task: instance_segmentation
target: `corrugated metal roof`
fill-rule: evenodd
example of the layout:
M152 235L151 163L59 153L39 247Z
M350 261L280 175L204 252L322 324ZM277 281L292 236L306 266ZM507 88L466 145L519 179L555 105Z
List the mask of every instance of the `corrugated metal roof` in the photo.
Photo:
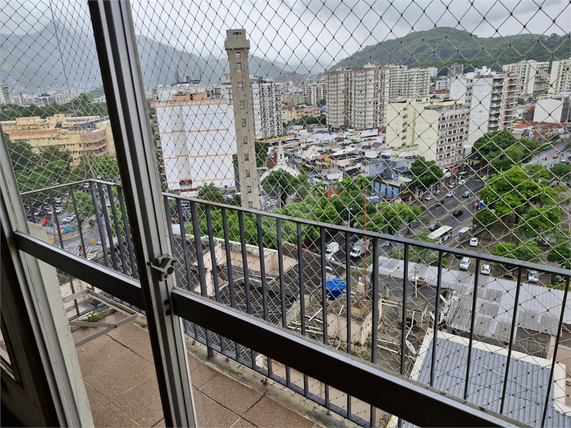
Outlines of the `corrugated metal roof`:
M543 412L550 371L549 364L544 367L512 357L510 365L510 372L507 380L506 397L503 414L521 422L533 426L540 426ZM507 355L473 347L468 390L468 401L498 413L504 384ZM434 365L435 380L434 387L439 390L463 399L466 372L468 348L465 344L438 337L436 348L436 359ZM555 387L552 385L547 413L546 426L561 427L571 427L571 418L556 410L552 400ZM429 345L416 380L424 384L429 385L433 340ZM404 423L411 428L412 424Z
M509 340L509 332L513 319L515 294L517 283L508 279L480 276L477 297L476 325L489 325L494 327L488 331L483 331L485 337L489 337L505 342ZM563 297L563 291L539 286L522 282L517 315L517 327L521 327L529 330L556 335ZM473 281L471 277L462 282L458 282L453 288L456 292L456 297L452 299L447 319L448 325L459 331L469 331L472 301ZM563 323L571 324L571 303L568 300ZM490 318L494 319L496 323L489 323Z

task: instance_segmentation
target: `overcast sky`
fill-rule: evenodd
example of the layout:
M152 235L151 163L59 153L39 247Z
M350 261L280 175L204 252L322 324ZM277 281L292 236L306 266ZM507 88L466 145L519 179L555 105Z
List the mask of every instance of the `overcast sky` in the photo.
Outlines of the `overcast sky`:
M133 12L137 31L158 41L205 57L223 55L223 44L226 28L246 28L252 46L251 53L257 56L292 64L305 63L308 67L317 62L327 67L366 46L385 40L403 36L414 30L423 30L445 26L463 29L484 37L497 35L566 33L571 31L571 7L567 0L534 1L530 0L397 0L393 1L381 0L283 0L256 1L248 0L132 0ZM0 21L3 25L1 32L12 31L24 32L39 29L54 17L69 26L89 28L86 5L76 0L0 0Z

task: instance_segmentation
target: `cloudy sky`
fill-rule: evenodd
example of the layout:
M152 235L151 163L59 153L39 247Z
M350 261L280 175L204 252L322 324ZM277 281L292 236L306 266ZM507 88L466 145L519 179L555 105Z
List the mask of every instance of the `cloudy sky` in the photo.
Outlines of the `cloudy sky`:
M436 27L448 26L467 30L479 36L504 36L518 34L563 34L571 31L571 6L567 0L480 0L476 1L462 0L271 0L195 0L191 2L182 0L132 0L134 18L137 31L158 41L205 57L223 55L223 42L227 28L246 28L254 55L295 65L300 63L311 66L317 62L327 67L363 47L385 40L403 36L414 30L426 30ZM12 31L25 32L40 28L54 17L69 26L86 30L89 26L86 6L80 2L65 0L0 0L0 20L4 25L1 32Z

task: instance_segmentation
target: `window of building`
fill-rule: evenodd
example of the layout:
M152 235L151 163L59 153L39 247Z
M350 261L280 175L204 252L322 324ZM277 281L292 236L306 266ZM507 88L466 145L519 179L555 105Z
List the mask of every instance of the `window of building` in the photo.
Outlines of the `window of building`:
M248 137L243 137L243 144L247 145L248 143Z
M236 65L236 72L241 73L242 73L242 67L241 62L238 62Z
M246 127L246 119L241 119L241 125L242 127Z
M238 84L238 88L240 91L244 91L244 87L243 82L239 82Z
M248 185L247 188L247 193L250 194L252 193L252 186Z
M250 171L251 170L247 169L246 168L245 173L246 178L250 177Z
M240 110L245 110L245 102L244 100L240 100L239 105Z
M248 201L248 208L253 208L253 202L252 201Z
M235 53L236 58L241 58L241 52L237 51Z

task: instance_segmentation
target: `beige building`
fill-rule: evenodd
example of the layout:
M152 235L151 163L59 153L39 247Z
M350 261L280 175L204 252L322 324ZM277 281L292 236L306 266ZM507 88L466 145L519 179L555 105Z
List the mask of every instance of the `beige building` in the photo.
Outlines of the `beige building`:
M291 106L282 106L282 120L287 123L300 120L303 116L312 117L319 117L322 113L320 107L301 106L297 107Z
M14 121L2 122L2 129L14 142L21 141L29 143L33 151L37 152L49 147L56 147L70 152L72 159L71 168L76 167L80 162L83 154L90 154L96 157L107 155L114 156L114 149L113 138L108 118L92 116L86 117L66 117L62 113L43 119L37 116L18 118Z
M571 58L559 61L553 61L552 66L549 83L549 92L554 93L571 92Z
M229 61L231 83L234 112L233 116L235 124L237 155L242 206L248 208L260 208L259 193L259 183L256 165L255 140L253 117L252 93L250 87L248 57L250 44L246 37L246 31L242 29L227 30L225 45ZM280 117L281 115L281 101L280 103Z
M502 67L504 72L510 75L518 75L518 91L520 94L533 95L538 95L546 93L548 89L550 75L549 74L549 62L538 62L534 60L529 60L516 63L504 65Z
M386 129L386 147L401 151L417 150L418 155L426 159L435 161L439 167L450 167L460 164L464 158L464 145L468 128L468 112L463 106L462 101L444 101L426 102L421 99L410 99L390 102L387 111L388 125Z
M294 106L298 106L298 105L307 103L307 98L305 94L293 93L284 93L282 96L282 101L284 105Z

